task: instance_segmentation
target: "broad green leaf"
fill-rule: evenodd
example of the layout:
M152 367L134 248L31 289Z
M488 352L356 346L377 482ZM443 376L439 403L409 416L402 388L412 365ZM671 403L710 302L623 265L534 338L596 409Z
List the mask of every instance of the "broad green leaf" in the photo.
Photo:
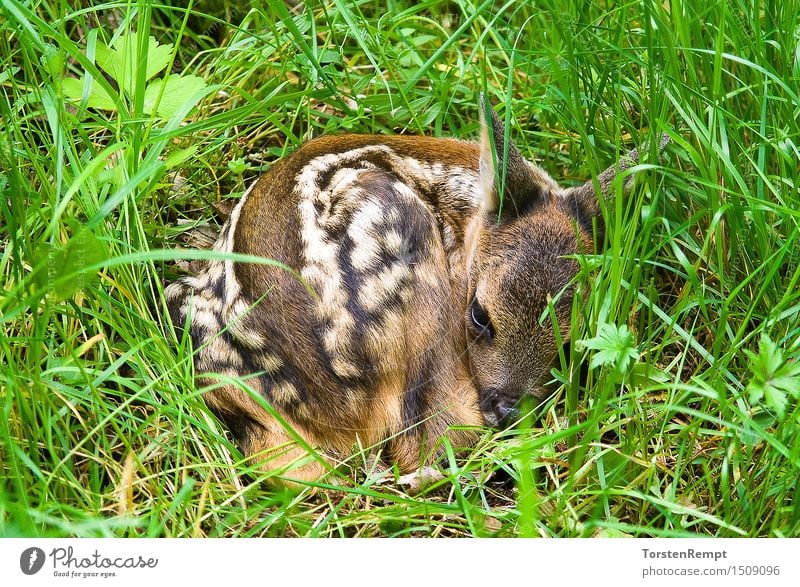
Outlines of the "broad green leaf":
M52 77L57 78L63 70L64 62L64 54L54 45L50 43L46 43L41 59L41 63Z
M241 158L235 159L228 162L228 169L235 175L241 175L250 168L245 157Z
M61 299L67 299L97 279L97 272L89 272L88 268L101 262L107 258L106 246L89 230L85 228L78 228L68 242L65 247L58 247L48 244L42 246L37 253L37 263L39 267L34 277L35 283L41 288L46 290L49 295L54 295Z
M202 97L201 90L207 87L205 80L197 76L172 74L165 81L161 79L156 80L149 84L145 91L143 111L147 114L155 113L164 118L169 118L173 116L185 105L191 102L192 109ZM162 92L162 83L165 85Z
M21 69L18 67L11 67L0 72L0 84L4 83L13 77Z
M785 361L781 349L765 334L760 338L758 355L746 349L746 354L751 359L750 369L753 375L747 387L748 394L750 403L755 405L763 400L766 405L776 413L779 419L783 419L788 403L787 395L800 400L800 362Z
M165 163L166 168L169 169L180 166L185 161L196 154L197 150L197 145L192 145L183 149L178 149L174 151L166 158Z
M795 399L800 399L800 364L787 364L771 379L770 384L774 387L790 395Z
M641 387L659 384L663 384L670 381L670 377L662 370L652 365L642 362L638 362L633 365L630 374L631 382L634 386Z
M139 62L137 54L137 36L135 32L119 36L110 48L99 42L96 51L96 60L98 65L115 80L118 84L129 96L133 95L139 68L145 66L145 80L149 80L169 65L173 44L160 45L151 35L148 39L147 51L142 62Z
M114 101L104 88L92 79L86 103L86 107L94 108L104 110L117 111L117 106ZM82 102L85 82L85 78L80 79L70 78L62 80L62 89L64 97L76 103Z
M118 162L113 162L101 169L96 178L99 187L107 183L111 183L118 190L125 182L124 166Z
M782 420L784 418L786 407L788 403L788 399L785 393L777 387L773 385L766 385L764 388L764 396L765 404L777 414L778 419Z

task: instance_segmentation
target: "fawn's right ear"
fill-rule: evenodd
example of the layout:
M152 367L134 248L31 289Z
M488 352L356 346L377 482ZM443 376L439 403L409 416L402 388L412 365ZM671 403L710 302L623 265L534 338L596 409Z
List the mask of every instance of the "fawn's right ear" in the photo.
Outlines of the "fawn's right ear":
M639 163L641 152L637 149L633 149L620 159L618 164L610 166L597 176L596 182L590 179L580 186L568 188L562 192L566 205L575 217L583 224L591 225L591 219L600 215L600 207L599 200L609 197L614 193L613 182L617 176ZM623 192L629 191L633 184L633 174L629 174L624 180ZM664 134L660 138L659 152L662 152L670 140L668 135ZM647 145L642 149L647 152Z
M558 188L556 182L544 171L526 160L512 141L506 136L504 123L498 116L482 92L480 98L480 123L481 127L479 171L480 183L483 199L483 211L492 215L501 214L503 219L516 217L531 209L548 196L551 191Z

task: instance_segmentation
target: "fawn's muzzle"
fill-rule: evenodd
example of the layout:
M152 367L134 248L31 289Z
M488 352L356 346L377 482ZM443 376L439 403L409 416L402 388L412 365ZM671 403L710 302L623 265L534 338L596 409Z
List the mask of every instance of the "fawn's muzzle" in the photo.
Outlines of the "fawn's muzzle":
M519 409L520 397L518 394L512 395L506 393L501 390L491 389L485 392L481 390L480 406L481 412L487 425L497 428L505 427L513 423L520 415Z

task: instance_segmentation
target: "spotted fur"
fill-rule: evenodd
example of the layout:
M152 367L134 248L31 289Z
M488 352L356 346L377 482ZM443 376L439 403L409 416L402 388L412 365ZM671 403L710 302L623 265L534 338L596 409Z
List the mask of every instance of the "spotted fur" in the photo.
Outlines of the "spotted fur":
M404 473L414 470L436 456L436 443L446 434L456 446L469 445L476 437L469 428L508 420L522 394L540 395L556 350L553 324L539 321L552 300L562 336L568 337L571 282L578 269L570 254L592 251L593 227L602 230L596 191L591 182L580 188L563 189L542 170L524 159L510 142L507 157L496 166L492 143L500 154L505 141L501 123L493 112L479 143L422 137L328 136L313 140L278 162L249 188L234 210L214 249L268 257L294 269L302 279L276 266L213 260L200 275L182 278L166 289L174 325L188 328L195 350L195 367L202 385L212 385L205 400L227 423L246 454L268 469L294 480L318 479L329 463L350 453L354 445L385 444L387 455ZM263 409L241 384L265 398L276 412ZM307 457L303 443L323 451L325 462ZM241 379L242 384L219 383L215 374ZM613 171L600 175L600 190L611 184ZM498 185L504 185L502 212Z

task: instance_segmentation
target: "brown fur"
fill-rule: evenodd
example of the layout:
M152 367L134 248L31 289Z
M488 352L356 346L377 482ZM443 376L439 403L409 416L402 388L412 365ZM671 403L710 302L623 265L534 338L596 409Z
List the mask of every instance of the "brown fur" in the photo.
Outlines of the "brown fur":
M505 136L494 112L490 123L483 122L481 143L421 137L333 136L313 140L278 162L254 184L234 211L214 248L275 259L298 272L305 282L275 266L213 261L203 273L180 280L166 289L175 326L187 326L196 349L195 364L202 385L212 386L205 400L229 425L244 453L287 480L315 480L356 446L386 445L388 456L406 473L436 459L438 440L446 434L457 447L471 444L476 436L468 428L508 421L522 395L541 396L556 349L554 325L540 319L552 302L562 338L568 338L573 279L578 265L568 256L592 250L592 226L602 226L593 185L563 191L543 170L525 161L511 142L504 161ZM218 383L212 373L242 380L241 384ZM600 175L600 190L607 190L614 172ZM322 452L323 461L306 454L304 443ZM253 394L263 396L274 411L262 409Z

